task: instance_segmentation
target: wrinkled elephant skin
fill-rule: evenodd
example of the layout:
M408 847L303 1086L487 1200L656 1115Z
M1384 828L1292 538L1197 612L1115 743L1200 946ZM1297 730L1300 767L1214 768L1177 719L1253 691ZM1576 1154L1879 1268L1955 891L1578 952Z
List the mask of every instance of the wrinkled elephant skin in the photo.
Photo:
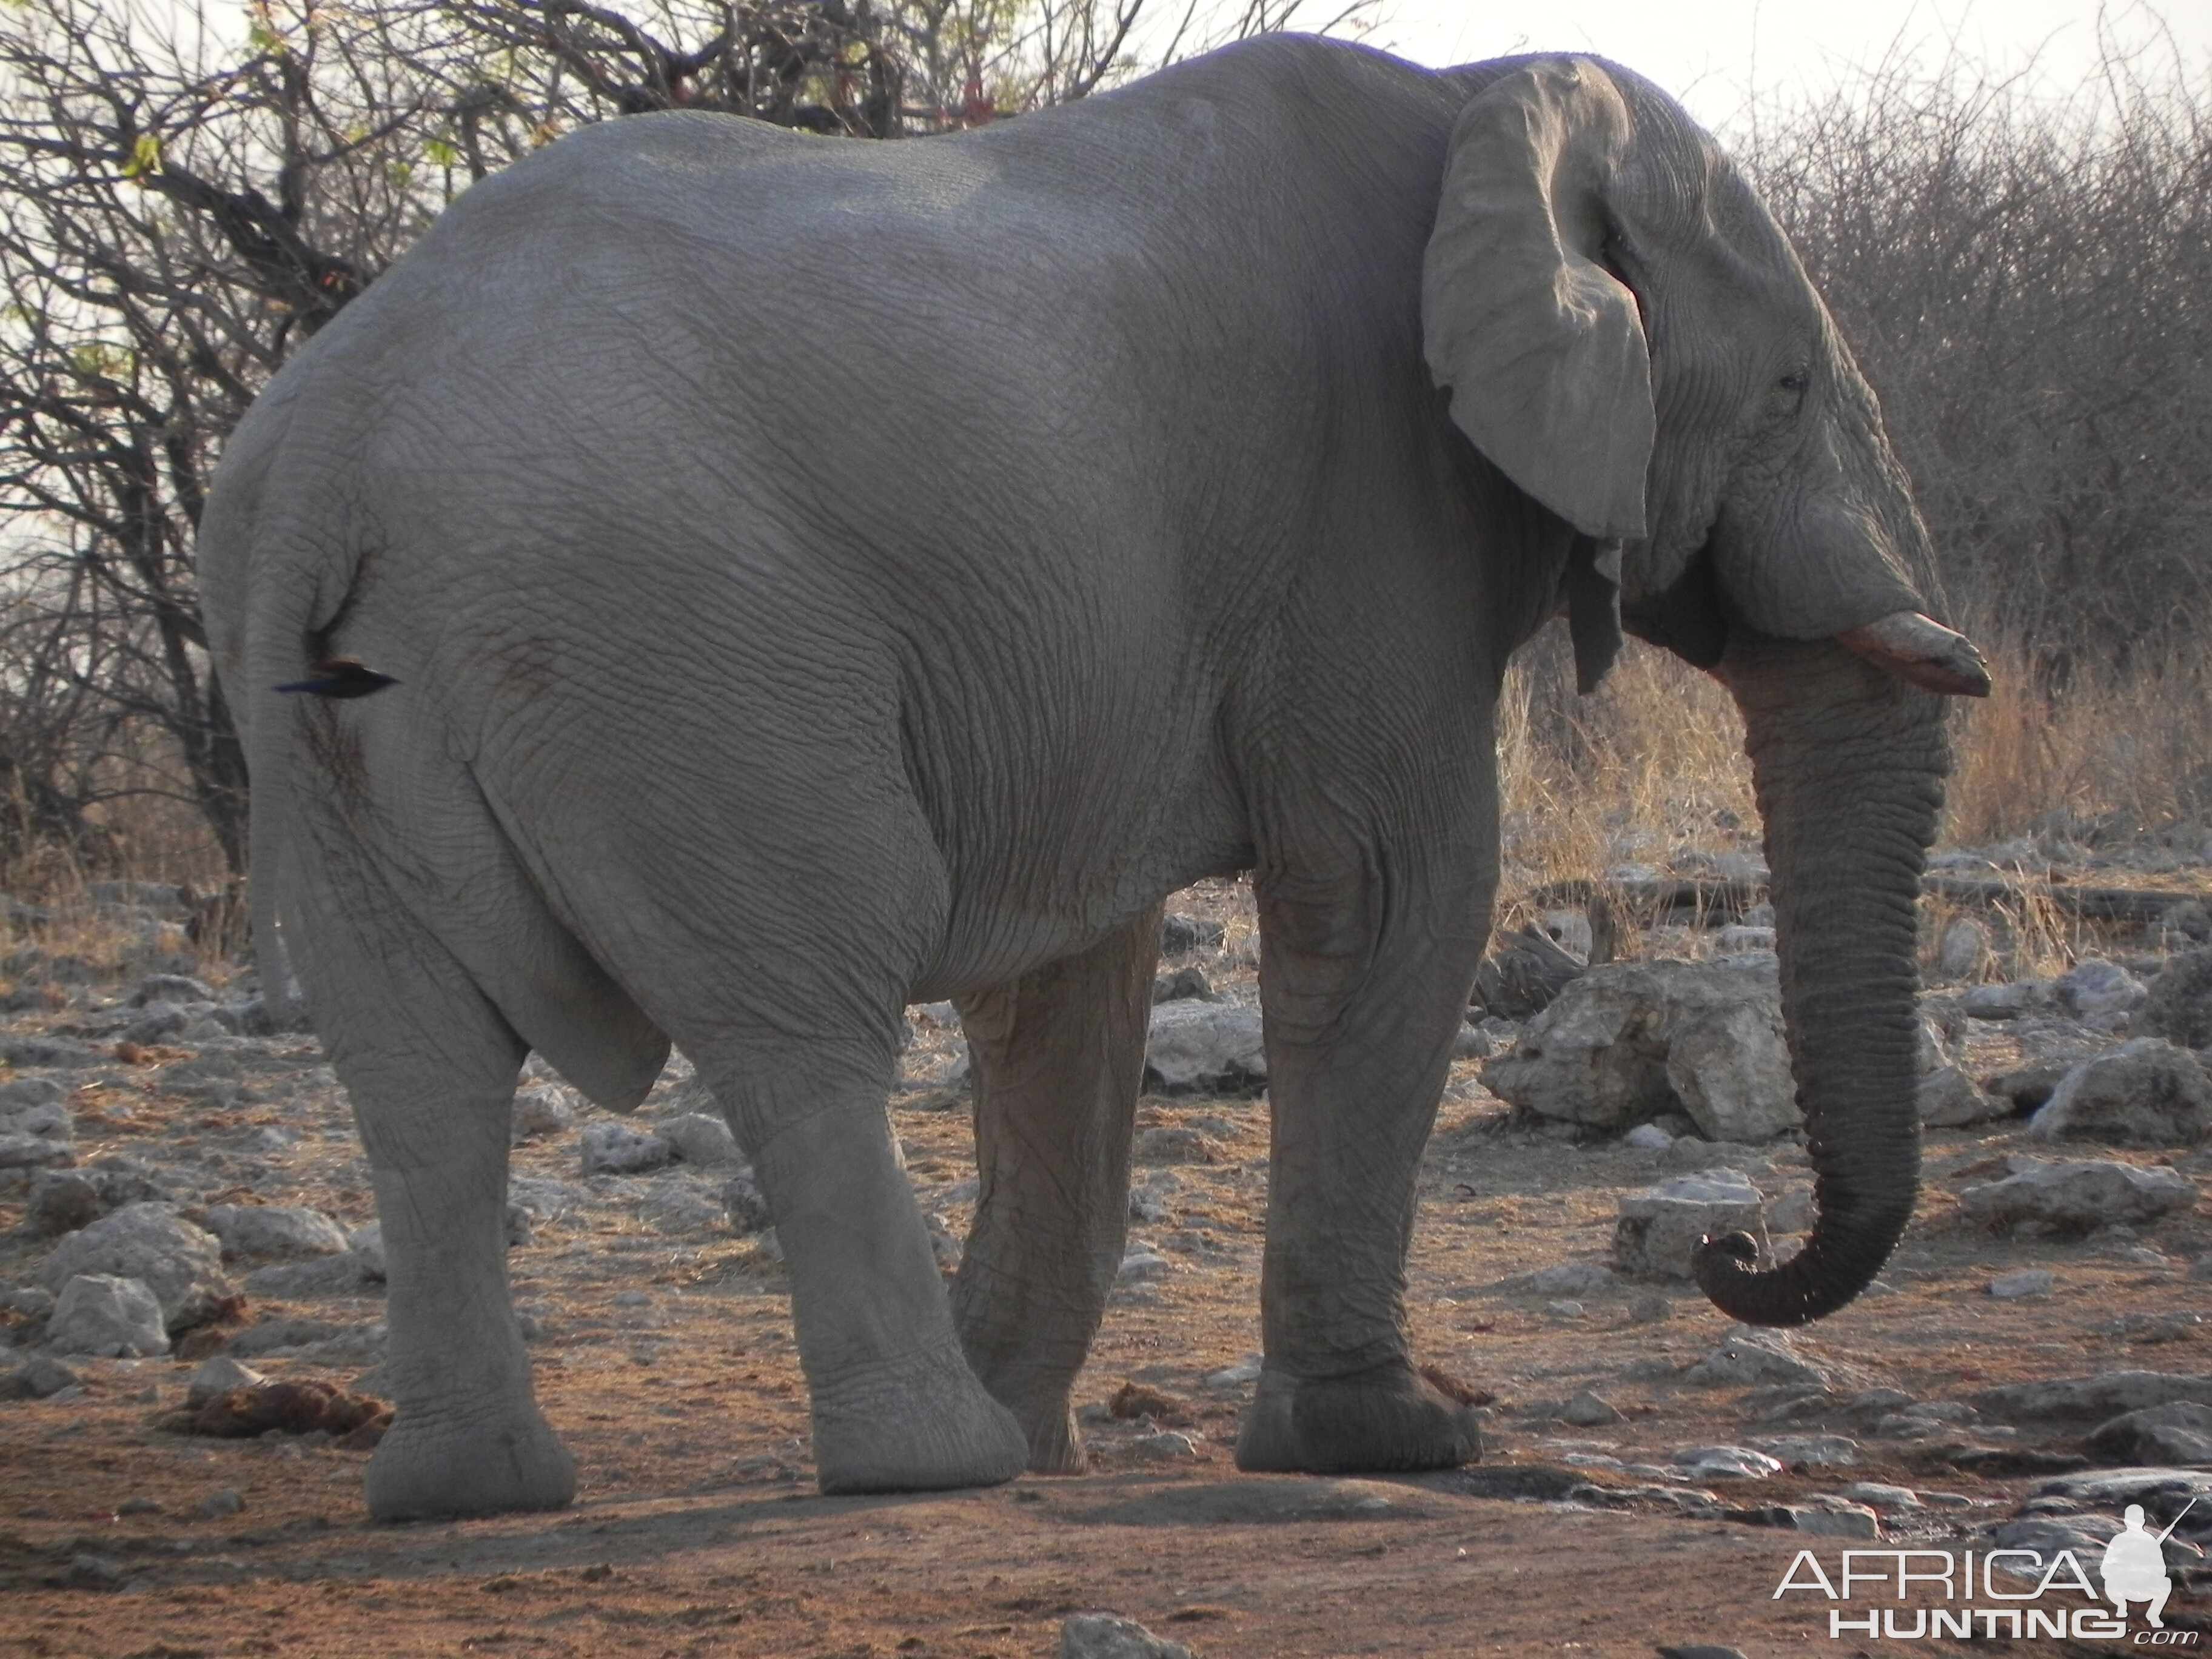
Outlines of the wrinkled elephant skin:
M1799 1261L1762 1274L1725 1242L1700 1271L1741 1316L1787 1323L1847 1302L1880 1263L1912 1200L1910 895L1945 762L1932 687L1973 690L1972 647L1924 618L1907 577L1923 534L1867 390L1774 222L1729 161L1663 94L1595 58L1532 58L1432 72L1336 42L1255 40L1068 107L956 136L886 144L824 139L697 112L606 122L479 183L279 377L234 436L203 531L204 600L220 672L249 738L264 962L281 932L359 1121L382 1218L397 1420L369 1475L372 1511L394 1518L562 1504L573 1468L535 1405L501 1255L509 1099L532 1048L602 1106L633 1106L679 1044L754 1163L786 1252L826 1490L948 1487L1083 1466L1067 1401L1118 1262L1161 898L1200 876L1250 871L1261 909L1264 1043L1273 1129L1262 1303L1266 1369L1237 1449L1247 1469L1433 1468L1474 1455L1473 1427L1410 1364L1401 1300L1416 1170L1486 933L1498 863L1492 714L1510 652L1565 608L1585 682L1603 675L1626 626L1723 675L1741 700L1772 827L1785 1009L1820 1174L1821 1221ZM954 999L974 1042L981 1197L958 1279L941 1280L884 1113L905 1003Z

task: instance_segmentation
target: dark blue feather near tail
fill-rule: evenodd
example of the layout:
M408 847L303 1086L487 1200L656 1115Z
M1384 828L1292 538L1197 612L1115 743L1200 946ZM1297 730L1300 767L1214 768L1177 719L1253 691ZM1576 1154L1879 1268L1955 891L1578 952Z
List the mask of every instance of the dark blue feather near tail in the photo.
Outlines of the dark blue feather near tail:
M356 659L348 658L325 659L312 665L316 672L313 678L278 684L272 689L280 693L307 694L333 699L354 699L367 696L399 684L395 678L369 669Z

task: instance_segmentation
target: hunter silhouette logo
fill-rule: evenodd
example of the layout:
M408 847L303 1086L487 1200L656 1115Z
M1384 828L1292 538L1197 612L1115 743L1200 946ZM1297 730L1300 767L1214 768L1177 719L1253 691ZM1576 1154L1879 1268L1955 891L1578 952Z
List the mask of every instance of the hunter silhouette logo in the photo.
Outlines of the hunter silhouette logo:
M2145 1529L2145 1511L2140 1504L2130 1504L2124 1510L2124 1527L2107 1544L2100 1569L2106 1593L2122 1620L2126 1619L2130 1601L2147 1601L2145 1618L2152 1628L2164 1629L2162 1613L2172 1588L2166 1575L2162 1545L2197 1500L2193 1497L2161 1533L2153 1535Z
M1832 1571L1811 1548L1799 1550L1771 1594L1776 1601L1798 1594L1826 1601L1827 1635L1835 1641L1855 1636L1906 1640L1941 1638L2014 1642L2039 1638L2127 1639L2131 1648L2197 1648L2203 1633L2185 1619L2186 1628L2169 1628L2164 1616L2172 1589L2162 1547L2203 1498L2200 1493L2184 1504L2163 1532L2150 1532L2142 1504L2130 1504L2100 1556L2085 1563L2073 1548L2047 1549L2017 1544L1955 1551L1940 1547L1845 1548L1838 1553ZM2144 1626L2130 1632L2130 1604L2142 1606ZM2089 1570L2091 1562L2104 1583L2101 1597Z

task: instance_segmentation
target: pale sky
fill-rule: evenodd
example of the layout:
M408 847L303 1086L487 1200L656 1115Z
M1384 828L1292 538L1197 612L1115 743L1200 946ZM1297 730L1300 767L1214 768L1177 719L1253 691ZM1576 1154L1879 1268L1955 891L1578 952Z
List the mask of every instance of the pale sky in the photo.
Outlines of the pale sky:
M2212 0L1382 0L1367 43L1437 67L1521 52L1557 49L1594 52L1626 64L1674 94L1710 128L1731 126L1756 92L1763 100L1820 93L1898 53L1931 69L1953 55L1997 76L2022 76L2025 87L2049 98L2074 95L2096 76L2103 41L2134 55L2149 79L2162 79L2179 58L2196 77L2212 72ZM243 17L240 0L203 0L221 28ZM1318 25L1342 0L1307 0L1298 19ZM1182 12L1170 0L1152 0L1147 9L1166 17ZM1242 10L1243 0L1212 0L1223 12Z
M1617 60L1676 94L1709 127L1730 125L1754 90L1769 96L1820 91L1899 51L1930 67L1952 52L2002 76L2025 72L2034 88L2050 96L2072 94L2096 71L2100 33L2124 50L2148 52L2145 65L2169 66L2176 51L2197 76L2212 65L2212 4L2204 0L2164 0L2154 5L2124 0L1387 0L1388 18L1368 38L1372 45L1437 66L1526 51L1557 48L1594 52Z

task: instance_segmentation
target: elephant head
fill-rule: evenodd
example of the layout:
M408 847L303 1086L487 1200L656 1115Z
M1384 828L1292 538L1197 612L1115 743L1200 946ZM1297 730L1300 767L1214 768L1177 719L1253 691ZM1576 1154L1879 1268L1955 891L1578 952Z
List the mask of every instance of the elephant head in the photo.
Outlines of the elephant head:
M1740 172L1673 101L1628 72L1583 58L1504 64L1457 118L1423 278L1426 357L1460 429L1512 483L1579 532L1565 583L1581 680L1590 690L1629 628L1723 678L1741 708L1765 828L1793 1066L1817 1178L1817 1224L1798 1255L1765 1272L1744 1234L1700 1247L1698 1282L1721 1310L1747 1322L1788 1326L1822 1316L1854 1298L1880 1268L1911 1215L1917 1182L1913 951L1917 881L1948 769L1941 694L1985 695L1989 682L1972 645L1925 616L1907 570L1925 566L1925 532L1883 434L1875 402L1784 235Z

